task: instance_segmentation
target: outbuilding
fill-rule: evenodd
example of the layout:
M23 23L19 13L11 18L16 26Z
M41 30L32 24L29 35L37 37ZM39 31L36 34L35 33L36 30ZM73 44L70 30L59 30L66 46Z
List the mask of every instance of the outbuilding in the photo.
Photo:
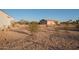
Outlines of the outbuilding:
M54 20L47 20L47 26L53 26L57 25L58 22Z

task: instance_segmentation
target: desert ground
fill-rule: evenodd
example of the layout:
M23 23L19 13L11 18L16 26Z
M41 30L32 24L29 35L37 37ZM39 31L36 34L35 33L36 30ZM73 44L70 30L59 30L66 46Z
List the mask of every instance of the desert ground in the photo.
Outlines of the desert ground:
M22 25L18 27L13 27L10 29L4 31L0 31L0 50L78 50L79 48L79 31L75 31L65 30L56 30L56 29L52 27L40 26L38 32L32 33L28 30L28 26L24 25Z

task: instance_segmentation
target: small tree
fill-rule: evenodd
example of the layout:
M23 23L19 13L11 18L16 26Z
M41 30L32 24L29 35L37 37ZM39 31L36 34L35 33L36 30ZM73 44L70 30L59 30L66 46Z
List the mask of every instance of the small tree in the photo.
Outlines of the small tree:
M40 24L46 24L47 22L47 20L43 19L41 19L39 23Z

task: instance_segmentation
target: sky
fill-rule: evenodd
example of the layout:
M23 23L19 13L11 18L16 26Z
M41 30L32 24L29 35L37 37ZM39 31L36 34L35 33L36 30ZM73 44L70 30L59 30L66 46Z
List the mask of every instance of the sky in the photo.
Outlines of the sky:
M42 19L49 19L61 21L66 21L70 19L74 19L79 17L79 9L3 9L3 11L4 11L9 15L15 18L15 20L22 20L23 19L29 21L38 21Z

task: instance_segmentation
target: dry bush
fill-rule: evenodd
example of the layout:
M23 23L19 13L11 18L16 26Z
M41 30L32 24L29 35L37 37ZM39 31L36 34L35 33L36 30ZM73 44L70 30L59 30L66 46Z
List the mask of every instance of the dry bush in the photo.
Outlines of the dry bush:
M37 23L33 22L29 24L29 30L32 32L37 32L39 28L39 25Z
M79 24L78 25L77 23L76 28L79 28Z

